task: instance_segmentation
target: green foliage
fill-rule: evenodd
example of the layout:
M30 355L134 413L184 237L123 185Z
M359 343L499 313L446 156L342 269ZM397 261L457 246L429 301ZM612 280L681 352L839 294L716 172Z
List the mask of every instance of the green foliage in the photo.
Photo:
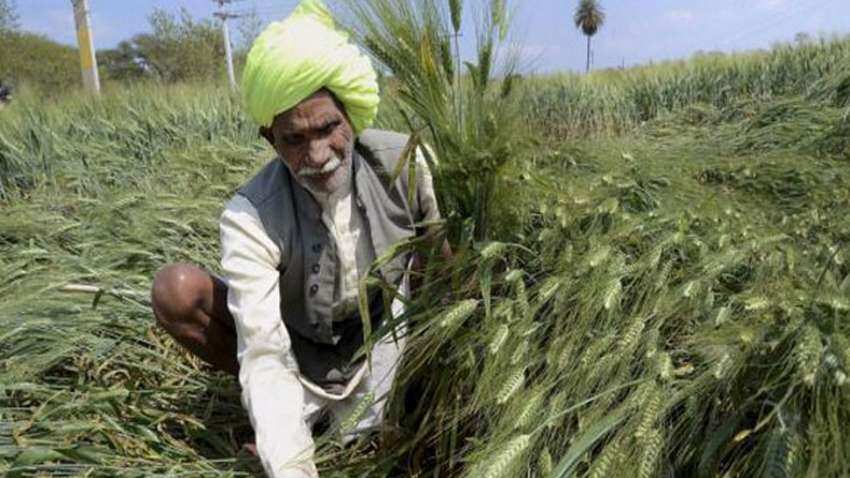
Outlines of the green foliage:
M151 33L135 35L132 39L120 42L115 48L97 51L98 67L106 89L110 82L132 82L151 79L163 82L194 82L224 79L224 49L219 26L210 20L196 20L183 8L179 17L157 8L149 17ZM76 49L56 43L40 35L5 29L0 26L0 40L4 46L0 51L0 80L17 85L24 84L50 96L63 95L80 84L79 56ZM244 59L245 49L236 49L233 57L238 68ZM243 36L257 27L244 23ZM3 4L0 4L0 25L2 21Z
M17 8L15 0L0 0L0 33L13 30L17 30L19 27L19 17L17 13Z
M604 11L597 0L580 0L574 13L574 21L576 28L580 28L585 35L590 36L594 36L604 23L605 19Z
M390 101L399 105L382 111L382 123L408 124L434 144L453 141L459 145L435 147L440 169L457 175L436 177L446 215L457 215L456 256L451 262L432 261L423 273L423 287L406 308L407 349L388 408L387 426L381 437L366 437L346 447L326 436L317 439L322 476L850 476L850 455L843 424L850 422L850 262L850 171L847 167L844 74L841 68L813 81L814 71L827 72L823 59L845 47L835 44L812 44L810 66L794 63L791 51L740 59L739 71L774 72L764 62L787 61L788 79L722 79L735 92L721 101L716 90L685 94L639 126L629 111L612 109L550 126L573 134L610 130L604 121L616 121L631 133L618 137L596 135L571 140L540 134L533 148L515 148L509 161L475 132L485 121L476 115L500 117L500 79L463 79L461 111L437 89L453 87L439 49L411 40L444 38L407 25L384 33L396 37ZM50 103L35 95L23 95L0 113L0 274L0 474L27 476L251 476L258 464L236 455L241 441L252 436L234 380L210 372L154 326L147 295L153 273L167 262L190 261L215 271L218 260L217 220L224 200L272 155L226 89L139 85L105 94L99 102L73 97ZM475 209L463 201L483 175L462 167L482 164L498 174L489 214L498 218L521 206L526 217L519 227L489 229L489 241L478 241L460 219ZM646 78L640 89L663 103L672 83ZM102 286L96 297L62 291L68 283ZM593 75L594 95L624 90ZM443 32L452 32L449 12L433 16ZM546 84L529 79L520 88L546 90ZM714 73L732 67L732 59L722 58ZM680 70L696 71L703 59ZM747 92L765 92L757 102ZM392 46L378 40L370 49Z
M120 42L115 48L97 51L101 75L106 81L133 82L140 80L154 80L167 83L223 80L225 68L222 35L218 24L210 20L196 20L183 8L178 17L162 9L157 9L148 17L152 33L139 34L128 40ZM243 38L256 34L258 18L249 16L244 19L239 28ZM234 50L234 63L238 68L243 63L246 46Z
M149 76L142 59L141 54L136 45L130 41L122 41L114 49L100 50L97 53L98 65L100 76L104 82L115 81L129 82L143 79Z
M220 29L210 20L194 20L186 9L181 9L180 19L164 10L156 9L148 18L151 25L152 33L136 35L132 40L138 52L138 56L157 78L165 82L186 81L194 81L222 77L224 69L224 47L221 37Z
M12 30L0 31L0 81L17 86L26 86L37 90L41 94L56 97L67 94L81 84L78 51L74 48L59 44L40 35Z
M149 303L150 278L161 265L175 261L190 261L216 271L218 260L218 214L235 187L270 156L248 120L242 116L239 103L226 89L148 86L105 93L99 102L75 96L51 103L36 95L21 95L0 113L0 199L4 212L0 221L0 269L5 277L0 291L0 476L71 475L110 476L180 474L196 476L246 476L258 468L235 455L252 432L240 405L238 387L231 379L208 373L152 325ZM100 285L107 291L93 309L92 295L61 292L67 283Z

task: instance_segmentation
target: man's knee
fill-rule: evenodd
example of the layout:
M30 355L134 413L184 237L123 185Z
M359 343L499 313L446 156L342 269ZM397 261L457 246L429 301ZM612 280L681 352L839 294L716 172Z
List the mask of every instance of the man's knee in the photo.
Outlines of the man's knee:
M155 315L158 323L170 332L176 327L192 321L202 307L204 300L204 291L206 279L206 273L199 268L190 264L178 263L165 266L155 275L151 292L151 299Z

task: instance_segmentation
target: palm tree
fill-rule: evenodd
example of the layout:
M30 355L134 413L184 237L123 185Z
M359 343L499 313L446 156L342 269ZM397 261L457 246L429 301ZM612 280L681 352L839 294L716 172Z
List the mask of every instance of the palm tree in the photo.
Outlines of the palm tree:
M587 37L587 72L590 72L591 58L591 37L596 34L603 24L605 19L605 14L600 4L595 0L580 0L574 15L574 22L576 27L581 29Z

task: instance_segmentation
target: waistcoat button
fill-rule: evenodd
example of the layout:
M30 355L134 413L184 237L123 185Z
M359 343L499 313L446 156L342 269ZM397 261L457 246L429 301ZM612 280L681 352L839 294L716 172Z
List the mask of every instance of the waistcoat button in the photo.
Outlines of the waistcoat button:
M314 284L310 287L309 292L310 296L314 296L317 292L319 288L320 287L316 284Z
M311 269L314 274L315 274L319 273L320 269L320 265L317 263L313 265Z
M312 249L314 253L318 253L321 251L322 247L323 246L319 243L317 243L312 246Z

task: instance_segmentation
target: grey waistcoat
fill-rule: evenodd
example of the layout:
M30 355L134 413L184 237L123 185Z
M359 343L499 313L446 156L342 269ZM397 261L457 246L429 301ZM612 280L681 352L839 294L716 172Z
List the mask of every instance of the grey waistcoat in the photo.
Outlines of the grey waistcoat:
M338 284L336 244L321 219L320 207L312 195L298 183L280 158L275 158L238 191L256 208L266 233L278 246L281 252L280 279L281 315L290 336L293 351L302 375L329 391L335 392L344 387L357 370L359 363L351 360L363 343L363 329L359 314L341 321L334 321L332 315L334 288ZM358 137L353 158L352 191L354 202L363 215L376 257L380 256L393 245L415 234L414 222L421 220L418 204L408 204L407 197L408 174L405 168L395 181L391 181L391 176L408 139L407 135L377 130L366 130ZM381 268L381 274L388 283L399 285L408 257L399 256ZM370 291L370 314L374 331L380 324L384 306L381 294Z

